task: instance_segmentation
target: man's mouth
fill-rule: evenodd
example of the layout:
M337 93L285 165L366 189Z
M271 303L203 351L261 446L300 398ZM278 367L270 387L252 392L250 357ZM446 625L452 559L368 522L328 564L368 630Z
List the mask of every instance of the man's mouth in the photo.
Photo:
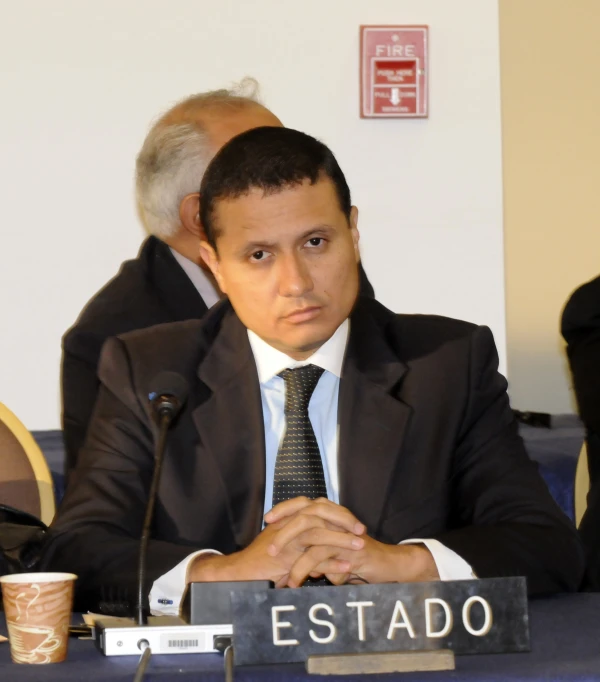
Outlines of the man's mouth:
M306 306L308 307L299 308L285 315L284 319L289 322L296 324L312 320L320 314L321 310L321 306Z

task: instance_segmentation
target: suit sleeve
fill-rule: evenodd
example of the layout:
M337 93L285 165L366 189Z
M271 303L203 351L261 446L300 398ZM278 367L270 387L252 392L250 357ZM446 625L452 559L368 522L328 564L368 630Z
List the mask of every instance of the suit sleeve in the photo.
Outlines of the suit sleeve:
M62 425L66 453L65 460L65 474L68 478L76 464L78 454L83 445L100 384L96 374L103 340L92 335L86 334L75 328L66 334L64 339L61 369Z
M106 342L99 369L100 387L84 448L79 452L79 460L70 480L65 497L52 526L42 565L44 570L67 571L78 574L76 608L98 608L98 603L110 595L118 594L117 600L135 604L137 563L139 543L154 464L154 427L136 395L131 381L131 370L125 347L119 339L113 338ZM143 593L147 594L153 582L198 548L150 539L147 558L147 583Z
M454 457L452 476L453 481L450 529L436 538L470 564L478 577L527 576L530 594L577 590L582 577L584 562L582 549L575 529L554 502L534 463L528 458L509 405L505 379L497 372L498 358L490 329L483 327L476 330L471 345L469 376L469 391Z

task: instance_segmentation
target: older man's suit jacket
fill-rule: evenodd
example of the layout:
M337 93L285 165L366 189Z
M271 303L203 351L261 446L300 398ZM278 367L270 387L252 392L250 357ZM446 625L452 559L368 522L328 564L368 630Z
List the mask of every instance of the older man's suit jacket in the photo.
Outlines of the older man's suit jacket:
M586 579L586 588L600 592L600 276L581 286L572 294L563 311L561 329L567 344L567 350L579 412L586 428L587 449L590 479L590 487L587 510L582 519L579 529L586 550L588 569Z
M150 236L144 243L137 258L123 263L119 273L92 298L81 313L75 325L68 330L63 339L62 376L62 419L66 454L65 467L67 476L75 466L78 453L83 444L99 387L97 372L101 350L106 338L159 324L201 318L208 312L206 304L165 243ZM361 294L371 297L375 294L361 264L360 269Z
M394 314L375 301L361 298L352 312L349 339L340 382L338 466L341 504L349 508L378 540L394 544L408 538L436 538L463 557L480 577L526 575L531 593L577 589L584 564L576 532L557 507L525 451L508 404L505 379L497 373L497 355L490 329L446 318ZM44 568L78 573L79 606L93 607L104 585L134 585L138 544L151 477L156 431L147 402L154 376L163 369L178 372L189 382L190 392L185 409L170 432L148 556L148 585L198 548L212 548L228 554L247 546L261 530L265 483L265 440L259 383L247 333L227 301L210 310L203 320L163 325L110 340L104 348L99 374L102 384L85 445L62 506L53 525Z
M78 453L83 444L100 383L97 377L98 364L102 347L108 337L163 323L202 318L208 309L202 298L165 243L151 236L144 243L137 258L124 262L118 274L89 301L76 322L64 335L61 376L62 390L62 422L66 453L65 468L68 476L75 465Z

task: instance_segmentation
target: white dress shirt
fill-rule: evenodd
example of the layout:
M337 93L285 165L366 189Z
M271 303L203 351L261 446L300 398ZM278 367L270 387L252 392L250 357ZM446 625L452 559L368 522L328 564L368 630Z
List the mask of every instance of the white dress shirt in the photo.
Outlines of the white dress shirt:
M199 293L207 307L210 308L216 304L220 299L221 295L219 290L215 286L213 282L201 267L172 248L169 247L172 254Z
M328 341L306 360L296 361L268 344L249 329L248 336L258 371L265 431L266 474L264 512L271 510L276 457L285 433L285 382L278 375L282 370L312 364L324 369L311 397L308 408L309 416L322 458L328 498L339 505L338 446L339 440L338 407L339 386L350 325L346 319ZM156 614L177 614L185 586L188 566L195 557L205 552L218 553L213 550L201 550L190 555L170 571L155 581L150 594L150 610ZM437 540L416 538L406 540L399 544L424 544L432 555L442 580L470 579L474 577L472 569L462 558Z

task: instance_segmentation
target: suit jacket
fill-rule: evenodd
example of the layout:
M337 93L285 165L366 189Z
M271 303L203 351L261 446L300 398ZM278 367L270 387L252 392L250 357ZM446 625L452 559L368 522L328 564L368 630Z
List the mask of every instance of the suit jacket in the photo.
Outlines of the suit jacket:
M77 455L83 443L99 387L97 370L101 349L107 338L130 331L168 322L200 318L207 312L207 307L194 285L173 256L168 246L153 236L144 242L137 258L124 262L118 274L111 280L89 301L76 322L63 336L62 379L62 421L66 453L65 465L67 476L75 466Z
M83 444L99 388L97 372L101 349L107 338L131 331L163 323L202 318L208 307L165 243L152 236L145 241L137 258L124 263L119 273L89 301L73 327L67 331L63 339L62 376L62 421L66 453L65 466L67 477L75 465L78 453ZM361 294L373 297L374 292L361 265L360 270Z
M588 588L600 591L600 276L580 287L572 294L563 311L561 329L567 344L567 350L579 412L586 428L586 434L590 480L590 491L588 497L588 506L579 528L586 550L588 566L586 582Z
M411 537L436 538L463 557L480 577L526 575L531 593L574 590L578 587L584 563L576 531L554 503L534 464L527 457L508 403L505 379L497 373L497 355L490 329L434 316L395 315L374 300L360 298L352 314L349 339L340 382L338 466L341 504L349 508L378 540L392 544ZM78 608L93 607L106 584L133 589L140 532L152 473L156 431L147 400L154 375L163 370L178 372L190 383L187 403L169 435L148 555L148 585L198 548L213 548L229 554L247 546L261 530L265 483L265 439L258 375L246 332L227 300L214 307L203 320L163 325L110 340L105 346L99 371L101 387L87 440L53 528L43 567L48 570L68 570L77 573Z

